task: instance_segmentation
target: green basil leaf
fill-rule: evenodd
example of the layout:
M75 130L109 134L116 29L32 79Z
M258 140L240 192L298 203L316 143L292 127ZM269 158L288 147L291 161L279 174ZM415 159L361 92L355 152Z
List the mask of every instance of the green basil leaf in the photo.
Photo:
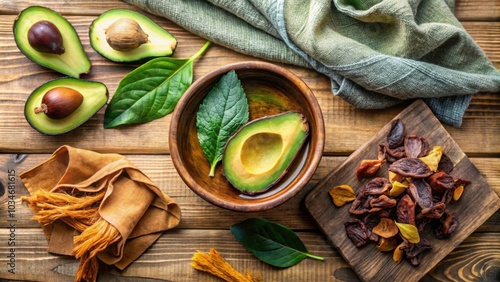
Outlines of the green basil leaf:
M264 262L274 266L283 268L292 266L300 262L307 257L319 260L324 260L324 258L310 254L301 240L293 231L286 227L277 223L260 218L251 218L233 225L229 228L238 241L259 259Z
M120 82L113 96L106 109L104 116L104 128L110 128L127 124L142 123L154 120L162 117L172 112L180 98L191 84L193 79L193 61L203 53L210 44L208 41L198 52L188 59L180 59L168 57L162 57L151 60L140 66L125 76Z
M229 138L243 125L248 122L249 116L248 102L243 88L239 79L235 71L231 70L221 78L213 88L209 92L200 105L196 117L196 123L198 139L205 155L209 161L211 168L208 176L214 176L216 164L222 160L222 156L225 145Z

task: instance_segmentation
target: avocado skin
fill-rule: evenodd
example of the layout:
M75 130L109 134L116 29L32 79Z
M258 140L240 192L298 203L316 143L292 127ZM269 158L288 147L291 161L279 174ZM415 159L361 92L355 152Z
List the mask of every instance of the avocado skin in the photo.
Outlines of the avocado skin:
M13 30L15 42L18 47L23 54L32 61L44 67L72 77L79 78L89 73L92 66L84 50L79 37L75 29L67 19L60 14L48 8L40 6L31 6L21 11L15 20L13 26ZM62 35L65 52L62 54L51 54L37 51L28 43L28 31L33 24L43 20L50 21L57 27Z
M265 116L251 121L239 129L227 142L224 150L222 162L225 176L232 186L244 194L251 195L262 193L270 189L282 179L286 174L289 168L305 143L309 134L309 125L307 120L299 111L290 111L271 116ZM260 162L259 159L267 159L271 160L272 168L266 171L266 162ZM254 140L258 140L256 144L249 144ZM262 151L255 149L262 145ZM281 149L280 153L272 151ZM253 150L246 149L254 146Z
M36 130L45 135L59 135L75 129L84 123L98 112L108 102L109 94L107 87L102 83L93 81L89 81L76 78L65 77L49 81L40 86L32 92L26 101L24 109L24 115L28 123ZM59 119L51 119L42 113L34 114L34 108L39 106L45 93L56 87L68 87L80 92L83 96L83 102L75 111L65 118Z
M116 8L106 11L94 20L90 26L89 31L90 42L93 49L107 59L117 63L128 63L148 60L156 57L171 56L174 52L177 46L177 41L175 37L166 30L146 16L138 12L132 10ZM141 28L148 36L149 42L142 45L135 49L128 51L118 51L111 48L106 40L105 30L119 18L129 18L134 20L139 24Z

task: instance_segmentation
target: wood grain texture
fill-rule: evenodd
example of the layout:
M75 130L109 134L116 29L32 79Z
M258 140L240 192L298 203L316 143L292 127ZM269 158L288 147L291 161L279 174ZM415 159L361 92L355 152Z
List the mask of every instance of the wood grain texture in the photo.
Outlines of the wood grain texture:
M103 110L75 131L58 137L43 136L29 126L22 114L25 101L31 91L43 83L61 75L36 65L20 53L13 40L12 24L18 13L31 5L42 5L38 0L0 0L0 185L8 186L8 171L14 170L16 175L42 162L59 146L66 144L102 152L117 152L125 155L149 176L166 193L180 204L183 216L179 227L165 234L142 256L123 272L107 265L102 267L99 281L220 281L212 276L195 270L189 264L196 249L207 253L210 247L216 248L237 269L243 272L249 270L261 273L265 281L361 281L305 209L305 198L321 180L375 134L411 102L381 111L357 110L331 93L329 81L322 75L310 70L281 64L302 78L315 93L325 118L326 130L324 155L310 183L296 196L284 204L269 211L244 214L218 208L202 200L186 186L175 170L169 152L168 135L170 116L145 124L107 130L102 129ZM41 281L72 281L78 262L72 258L47 254L47 242L39 225L30 219L32 214L28 207L18 198L29 193L16 176L15 189L15 222L7 221L8 203L0 203L0 280ZM98 55L89 44L88 28L93 19L106 10L114 8L128 8L144 13L171 32L180 41L174 57L183 58L191 56L205 43L204 39L190 33L170 21L147 13L123 1L115 0L48 0L42 4L61 13L75 26L93 66L91 72L85 79L100 81L106 84L112 95L122 77L136 66L115 64ZM500 196L500 99L498 93L482 93L474 97L467 111L461 128L444 127L477 168L495 193ZM423 277L420 281L492 281L499 276L500 254L500 211L496 211L491 217ZM257 216L281 223L296 231L311 253L326 257L324 262L307 259L292 268L278 270L259 261L235 241L228 228L231 224ZM465 28L496 67L500 69L500 0L457 0L455 13ZM257 59L213 44L203 56L194 62L194 80L212 70L230 63ZM9 258L4 255L10 252L7 242L13 235L16 241L16 274L7 273ZM10 229L12 222L16 226L14 234Z
M98 281L175 281L179 282L202 281L222 281L206 273L195 270L190 265L192 255L198 250L206 253L211 248L216 248L226 260L241 272L251 271L255 273L260 273L264 281L361 281L324 237L319 233L297 231L298 235L311 253L324 257L324 261L306 259L296 266L285 269L274 268L258 260L241 246L228 230L176 230L162 235L154 245L125 270L121 271L111 266L101 265ZM490 275L498 275L498 269L493 268L499 264L500 241L496 237L496 233L474 233L464 241L420 281L448 281L453 278L462 281L495 281L484 277L496 277ZM72 258L46 253L47 245L45 237L41 229L18 229L16 233L16 240L21 243L16 248L16 274L8 273L6 267L0 268L0 278L25 281L72 281L79 262ZM8 230L0 229L0 241L5 243L10 235ZM2 244L0 250L2 254L8 253L8 247ZM2 255L0 262L4 267L9 260Z

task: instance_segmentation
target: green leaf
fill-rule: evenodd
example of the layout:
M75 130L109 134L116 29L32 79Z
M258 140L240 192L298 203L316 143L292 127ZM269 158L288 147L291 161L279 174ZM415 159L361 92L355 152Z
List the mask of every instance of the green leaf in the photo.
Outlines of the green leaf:
M241 126L248 122L249 116L248 102L243 88L239 79L235 71L231 70L220 79L203 100L196 115L196 123L198 139L205 155L210 163L210 169L209 176L214 176L216 164L221 161L224 148L227 141Z
M233 225L229 228L239 242L260 260L274 266L283 268L292 266L300 262L307 257L319 260L324 260L324 258L310 254L301 240L292 230L282 225L260 218L251 218Z
M209 46L211 42L207 42L198 52L188 59L180 59L168 57L162 57L151 60L140 66L125 76L120 82L113 96L106 109L104 117L104 128L110 128L121 125L148 122L162 117L172 112L180 98L191 84L193 79L193 61L200 56Z

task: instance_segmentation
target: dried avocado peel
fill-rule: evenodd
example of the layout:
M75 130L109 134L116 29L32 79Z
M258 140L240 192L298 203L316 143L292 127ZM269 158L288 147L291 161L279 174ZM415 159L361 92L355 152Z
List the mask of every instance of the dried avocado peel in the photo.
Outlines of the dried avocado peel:
M177 41L175 37L166 30L146 16L140 13L126 9L113 9L105 12L95 19L92 23L89 29L90 42L95 51L96 51L104 57L112 61L121 63L132 62L158 57L168 56L172 55L177 45Z
M24 111L25 118L32 127L43 134L50 135L58 135L73 130L82 124L90 118L101 108L107 103L108 97L108 89L103 83L83 80L81 79L67 77L52 80L42 85L33 91L26 101ZM51 90L60 87L66 87L74 90L80 93L83 97L81 104L70 114L62 118L57 119L51 118L47 115L38 111L42 103L44 95Z
M74 28L68 21L68 20L58 13L48 8L37 6L30 6L20 13L14 22L13 28L14 38L17 46L24 55L34 62L42 66L72 77L78 78L90 72L91 64L84 50L79 37ZM48 52L40 51L41 48L33 47L29 39L28 34L31 28L41 21L45 21L54 25L51 30L57 30L62 38L62 44L65 50L52 53ZM35 30L40 30L45 26L40 24ZM57 34L52 40L60 39ZM41 45L48 45L52 42L45 42ZM43 37L38 35L39 38Z

